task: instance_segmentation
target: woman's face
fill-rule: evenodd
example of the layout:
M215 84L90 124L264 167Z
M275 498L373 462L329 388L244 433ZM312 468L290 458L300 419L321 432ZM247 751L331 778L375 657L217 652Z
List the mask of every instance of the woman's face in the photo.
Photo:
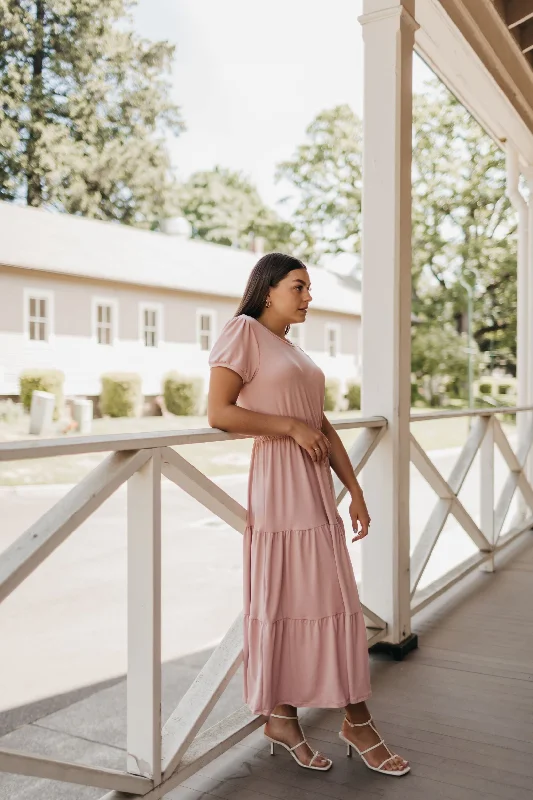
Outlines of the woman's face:
M275 312L278 317L288 324L303 322L306 318L308 305L313 300L310 291L310 281L307 269L300 268L291 271L283 278L277 286L270 288L269 295L272 305L270 310Z

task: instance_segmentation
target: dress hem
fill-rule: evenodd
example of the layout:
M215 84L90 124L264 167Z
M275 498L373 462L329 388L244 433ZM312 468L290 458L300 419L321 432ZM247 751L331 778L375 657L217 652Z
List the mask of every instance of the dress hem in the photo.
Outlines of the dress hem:
M310 708L333 709L340 709L349 704L356 704L367 701L372 695L371 691L353 699L349 699L340 703L316 702L318 701L308 702L296 702L289 700L278 701L273 705L271 710L254 710L247 702L246 704L252 713L265 716L269 716L277 705L290 705L296 708Z

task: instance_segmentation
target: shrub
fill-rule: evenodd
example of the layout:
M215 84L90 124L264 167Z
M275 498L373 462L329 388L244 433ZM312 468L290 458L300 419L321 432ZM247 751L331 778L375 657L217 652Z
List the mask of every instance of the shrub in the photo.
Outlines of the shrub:
M348 402L347 406L348 410L356 409L359 410L361 409L361 388L360 384L349 382L347 388L347 392L345 396Z
M24 410L21 403L16 403L11 399L9 398L4 401L0 401L0 421L10 425L18 421L23 416Z
M163 390L165 405L168 411L176 415L185 416L198 414L203 390L203 382L202 378L194 377L185 377L176 372L170 372L165 377L163 383Z
M334 378L327 378L325 384L324 411L333 411L337 409L340 391L340 383L338 379Z
M100 411L103 416L118 417L134 417L139 415L142 403L141 376L135 373L106 373L101 376L102 389L100 396Z
M44 369L42 370L27 370L21 373L19 380L21 401L25 410L29 412L31 405L32 395L34 391L43 391L51 393L55 395L54 419L58 419L62 412L64 399L63 394L64 373L58 370L50 369Z
M415 406L415 404L422 404L424 407L426 404L425 398L421 395L419 389L419 385L417 381L411 381L411 406Z

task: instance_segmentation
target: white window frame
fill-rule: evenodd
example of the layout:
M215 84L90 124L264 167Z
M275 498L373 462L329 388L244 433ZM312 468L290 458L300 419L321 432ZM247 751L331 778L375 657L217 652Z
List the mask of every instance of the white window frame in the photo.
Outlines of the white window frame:
M93 296L92 301L92 338L94 343L101 347L109 347L115 345L118 340L118 299L100 296ZM98 340L98 306L105 305L110 306L112 310L111 315L111 344L100 343Z
M210 352L215 341L216 335L217 316L215 309L203 308L197 308L196 313L196 341L202 352ZM208 348L206 350L202 350L201 345L201 335L200 322L201 316L209 316L211 320L210 340Z
M331 358L335 358L339 356L341 349L341 328L339 323L326 323L325 328L325 352L327 357ZM335 338L335 355L331 356L329 348L329 335L330 331L334 331L336 335Z
M27 342L39 347L46 346L53 340L55 332L54 329L54 292L50 290L28 288L24 288L23 293L23 326L24 336ZM45 325L45 340L30 339L30 299L40 300L44 299L47 303L47 313Z
M305 335L304 324L292 324L288 336L289 340L304 350ZM298 331L298 341L294 341L292 338L294 331Z
M164 340L164 327L163 304L156 302L141 302L139 305L139 341L143 348L150 350L159 348ZM154 311L156 314L155 339L155 346L146 345L145 334L145 328L144 317L145 311Z

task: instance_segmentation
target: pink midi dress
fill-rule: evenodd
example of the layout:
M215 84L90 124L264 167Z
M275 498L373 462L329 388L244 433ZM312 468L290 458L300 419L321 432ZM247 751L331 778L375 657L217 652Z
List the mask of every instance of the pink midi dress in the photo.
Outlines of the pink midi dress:
M285 703L298 707L338 708L367 699L371 695L366 629L342 519L337 509L329 459L317 464L290 436L254 436L249 477L247 521L243 542L243 585L244 625L243 638L244 700L253 713L269 715L277 704ZM255 318L242 314L227 321L209 356L209 367L224 366L236 372L244 380L236 405L253 411L297 418L319 430L323 423L325 374L301 348L276 335Z

